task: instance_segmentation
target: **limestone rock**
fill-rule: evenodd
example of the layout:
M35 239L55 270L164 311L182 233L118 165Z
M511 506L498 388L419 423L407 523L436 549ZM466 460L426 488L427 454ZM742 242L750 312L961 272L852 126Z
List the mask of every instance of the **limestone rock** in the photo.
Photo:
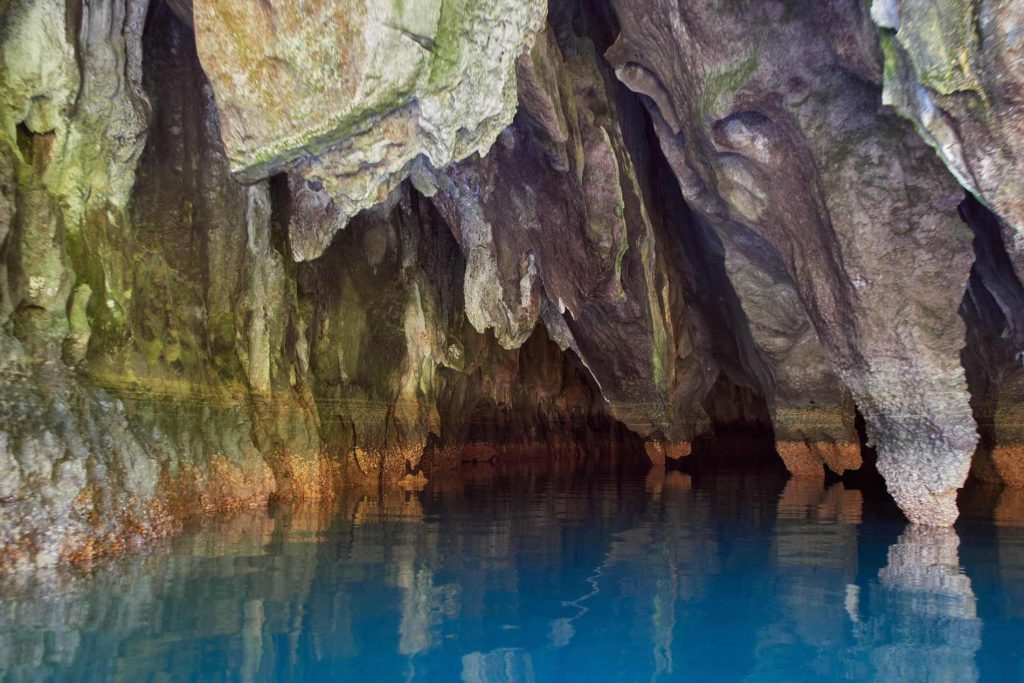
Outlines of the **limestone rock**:
M859 438L854 425L855 412L851 397L825 358L823 350L794 284L777 252L762 237L739 223L722 223L716 232L724 250L724 267L746 320L753 352L746 371L764 391L778 453L791 473L797 476L824 476L823 465L838 475L861 466Z
M979 428L980 442L972 464L972 474L982 480L1017 487L1024 486L1024 367L1021 354L1024 344L1024 288L1018 278L1004 241L999 218L970 196L961 206L961 213L974 232L975 261L960 313L967 324L967 345L962 356L972 397L971 403Z
M97 280L117 281L116 263L89 260L86 235L119 234L144 139L148 106L141 87L141 31L148 3L134 0L106 0L81 6L63 2L10 2L3 9L4 32L0 47L0 156L3 160L3 239L1 246L0 316L6 331L0 336L0 447L5 452L4 501L0 508L0 567L48 566L62 558L91 554L98 538L112 545L166 532L171 525L154 496L159 470L132 430L122 404L105 392L83 384L64 362L80 363L95 331L92 314L108 292L80 276L88 267ZM112 298L103 309L117 308ZM120 472L117 483L108 473Z
M459 255L446 232L433 233L433 222L413 220L415 208L406 192L398 204L361 213L320 259L300 266L297 275L300 296L310 313L309 326L310 373L311 387L324 430L322 438L333 458L341 463L348 477L397 482L418 467L430 434L441 434L436 399L440 386L436 376L454 336L450 310L443 303L454 299L452 278L432 277L442 271L459 269Z
M574 2L475 0L281 2L277 0L12 0L0 3L0 499L0 569L85 559L176 529L187 514L329 495L341 484L444 482L447 467L473 461L489 472L537 459L578 470L645 457L661 467L728 424L774 431L777 452L800 480L787 491L818 487L826 467L837 474L860 467L858 410L893 496L912 521L948 525L980 431L974 475L1008 484L1024 482L1024 291L1021 287L1020 86L1017 6L1005 0L915 0L808 2L721 3L714 0ZM953 176L978 197L965 200Z
M1019 28L1024 19L1024 6L1012 0L873 0L870 16L881 29L885 60L883 101L913 121L923 139L929 143L957 180L1005 221L1006 241L1019 278L1024 272L1024 43Z
M544 24L545 1L511 2L507 0L432 0L412 3L339 0L319 4L315 11L291 2L195 0L193 10L199 53L216 95L225 145L232 168L241 179L254 181L296 164L304 177L323 185L345 219L385 198L408 174L410 164L421 155L437 168L475 153L484 154L502 129L510 123L516 108L515 62ZM294 253L299 260L315 258L326 248L329 238Z
M271 217L266 184L246 189L231 181L219 142L215 110L188 34L161 6L152 18L157 38L147 42L148 80L141 72L140 35L146 7L138 3L91 3L78 9L82 32L63 32L64 21L76 19L74 4L17 3L5 18L21 29L43 25L44 50L36 53L15 41L3 45L23 61L6 63L5 78L22 88L3 104L18 138L8 141L15 171L10 234L0 250L16 277L3 278L1 313L14 336L0 336L0 387L4 460L18 463L4 477L5 500L0 505L0 563L6 568L88 559L173 530L185 514L266 503L269 497L317 496L322 473L314 415L303 404L303 382L292 379L289 359L277 357L290 326L284 264L270 243ZM141 95L144 79L155 104L154 132L138 165L151 101ZM64 87L72 88L79 107L46 113ZM71 76L57 68L72 54ZM73 43L49 45L70 35ZM23 101L17 93L37 93Z
M977 437L959 357L964 332L957 311L970 263L967 232L957 216L958 190L908 124L881 109L881 57L874 28L859 2L805 3L792 13L783 2L731 8L711 1L688 3L685 12L674 3L614 1L622 32L608 56L626 82L643 94L665 122L657 132L687 201L712 224L740 223L765 239L781 256L833 372L847 387L866 420L868 435L880 451L878 465L902 510L915 522L946 525L956 518L955 491L963 483Z
M592 43L565 30L548 33L535 49L532 65L519 69L530 74L542 60L549 73L543 78L526 75L529 108L517 124L506 131L485 159L471 159L438 172L433 203L448 222L466 257L465 302L468 321L480 332L491 329L502 346L511 350L524 343L541 317L551 336L580 356L616 417L640 435L673 446L673 453L688 452L689 441L711 422L700 404L718 373L713 361L696 362L685 346L701 336L699 315L692 315L682 292L682 265L670 250L677 238L655 217L622 123L629 115L616 100L611 74L602 71ZM544 131L540 147L532 142L537 130Z

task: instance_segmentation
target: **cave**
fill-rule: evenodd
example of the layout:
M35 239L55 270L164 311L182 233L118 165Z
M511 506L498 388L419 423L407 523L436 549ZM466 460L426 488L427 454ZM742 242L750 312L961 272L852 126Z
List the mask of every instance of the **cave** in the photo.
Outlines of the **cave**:
M0 534L0 670L12 680L213 679L540 681L758 677L947 680L1012 677L1024 661L1007 647L1024 619L1024 159L1021 7L1004 0L765 0L322 0L0 0Z

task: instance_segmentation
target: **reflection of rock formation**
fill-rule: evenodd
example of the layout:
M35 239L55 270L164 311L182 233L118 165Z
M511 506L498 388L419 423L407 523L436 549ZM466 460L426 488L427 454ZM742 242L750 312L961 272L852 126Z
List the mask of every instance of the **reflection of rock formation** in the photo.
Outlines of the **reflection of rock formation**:
M674 491L689 491L692 487L692 480L690 475L677 471L668 471L663 467L656 466L651 468L646 476L644 484L645 491L656 500L661 498L665 494Z
M995 524L999 527L1024 527L1024 489L1006 487L997 492L992 512L992 517Z
M166 551L100 569L94 577L85 579L70 577L53 586L38 587L27 600L11 594L0 595L0 643L0 677L25 680L43 677L68 680L115 679L121 671L161 671L163 659L189 639L199 636L223 642L225 650L238 656L230 667L237 667L242 680L256 680L268 654L288 660L287 652L273 653L263 636L287 631L292 627L289 605L306 602L315 566L315 544L281 544L286 539L316 533L331 516L313 508L280 511L272 517L264 512L243 512L225 520L211 519L202 533L179 536ZM180 666L195 668L198 653L184 654ZM271 561L278 570L271 576L257 570Z
M462 657L462 669L461 680L465 683L534 683L535 677L530 653L522 650L507 648L501 648L487 653L473 652Z
M976 600L970 580L960 568L958 550L960 541L954 529L910 526L889 550L888 563L879 573L881 589L871 607L872 618L857 628L863 646L872 647L871 659L878 677L884 680L964 682L978 679L975 655L981 645L981 621L977 618Z
M435 644L434 629L444 617L453 618L458 614L458 585L435 586L433 572L425 567L416 567L415 549L408 547L402 549L398 554L397 582L402 591L399 652L404 655L412 655L425 651Z
M847 489L841 484L833 484L826 489L821 481L798 478L792 478L787 483L779 500L777 518L798 520L835 521L847 525L860 523L863 505L863 496L860 491Z
M243 606L242 649L242 665L239 672L244 683L250 683L254 680L259 670L264 650L263 629L265 618L262 599L252 599L246 601Z
M972 590L970 580L960 569L958 550L960 541L955 531L950 529L931 529L912 526L902 535L897 543L890 548L887 566L878 572L882 585L904 593L913 604L913 610L923 615L928 614L971 620L976 619L976 600Z
M517 593L524 556L557 552L577 533L599 519L610 528L644 524L642 488L621 490L607 486L566 496L565 479L557 487L549 482L518 488L514 496L498 495L501 484L492 482L484 497L454 490L429 500L434 512L443 511L443 521L424 515L424 499L436 494L387 490L379 496L352 491L336 500L333 507L275 507L270 513L249 511L225 520L211 518L203 530L175 538L168 554L136 557L100 571L95 579L52 591L0 595L0 678L24 679L31 673L72 680L113 676L115 671L159 671L171 663L171 678L183 678L212 663L237 670L242 680L259 680L323 661L338 663L331 676L364 678L355 668L367 648L390 650L415 668L414 658L425 657L448 642L441 635L450 620L459 619L473 635L493 616L492 590L508 595ZM532 664L527 652L475 637L478 644L463 660L464 675L475 681L529 681ZM371 614L385 620L384 641L374 642L355 619ZM641 558L653 539L649 536L638 545L624 538L619 547L640 553L622 558ZM192 647L197 639L214 644L208 650ZM382 675L387 679L399 679L404 669ZM682 510L677 522L693 518ZM505 615L510 624L517 620L515 612Z
M791 477L779 499L773 533L773 559L780 576L777 591L780 608L774 614L774 619L759 631L758 647L767 654L760 666L772 666L771 656L775 648L794 643L814 648L815 656L822 659L829 657L836 643L842 642L850 607L847 587L856 580L858 569L858 529L863 501L860 491L846 490L841 483L825 488L820 480ZM829 670L826 662L822 670Z
M612 661L628 667L628 680L740 678L778 680L780 676L891 680L972 680L981 628L971 583L960 571L956 533L911 526L892 548L877 581L861 581L885 546L877 544L880 527L859 527L863 496L838 484L825 489L819 480L791 479L772 496L758 495L750 478L659 471L647 478L624 481L504 477L425 491L346 492L328 508L277 506L269 513L245 512L228 520L210 519L205 529L171 541L169 553L126 559L86 581L19 596L0 584L0 680L38 678L77 680L163 670L173 679L187 678L202 667L232 668L242 680L292 679L399 680L429 675L482 683L545 680L566 664L600 680ZM989 583L983 589L993 621L1018 613L1024 579L1024 529L1007 525L996 529L1000 563L986 580L1001 572L1007 605L995 603ZM723 662L706 643L729 640L736 661Z
M1001 585L996 590L993 597L1001 595L1000 605L1010 618L1024 619L1024 489L1013 487L986 487L974 496L980 499L975 504L979 512L991 512L991 519L995 526L994 537L997 553L998 570L996 574Z
M602 563L588 580L590 590L579 598L565 604L581 611L575 617L557 622L552 626L552 636L562 639L563 646L574 635L572 622L585 616L588 610L587 603L605 590L615 596L619 590L634 593L639 606L637 618L650 633L651 681L669 679L676 673L673 650L677 635L677 612L683 602L699 599L703 592L705 580L719 569L717 540L711 522L712 516L707 504L693 494L691 476L655 466L646 478L644 487L649 503L644 515L627 529L615 535ZM642 577L633 575L638 566L643 567Z

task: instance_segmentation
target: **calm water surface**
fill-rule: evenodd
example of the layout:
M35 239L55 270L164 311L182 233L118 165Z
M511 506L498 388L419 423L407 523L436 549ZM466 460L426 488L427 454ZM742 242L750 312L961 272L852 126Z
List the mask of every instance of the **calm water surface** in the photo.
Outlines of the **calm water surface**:
M168 548L103 566L90 576L29 589L0 589L0 680L237 681L446 681L480 683L547 681L800 680L1024 681L1024 501L1007 492L982 491L964 499L965 515L955 530L909 530L890 505L845 488L755 475L654 474L632 478L496 477L452 485L431 484L424 492L383 496L348 494L329 509L280 509L209 521L172 541Z

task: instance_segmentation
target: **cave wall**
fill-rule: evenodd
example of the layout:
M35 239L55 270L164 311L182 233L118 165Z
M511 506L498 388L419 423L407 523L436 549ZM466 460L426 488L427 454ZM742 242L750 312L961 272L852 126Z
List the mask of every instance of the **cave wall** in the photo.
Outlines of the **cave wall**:
M340 485L422 484L422 470L443 471L468 460L520 459L541 453L579 466L591 450L620 461L642 453L642 445L610 416L588 373L539 328L522 349L508 349L467 323L463 303L465 257L436 207L406 182L382 205L358 215L316 261L295 262L289 226L326 224L337 216L310 203L311 183L294 173L243 185L232 177L212 88L198 60L193 32L178 5L92 4L85 15L27 2L13 3L3 16L6 37L53 24L53 54L66 57L58 84L44 55L8 41L8 50L36 62L5 61L7 121L13 132L5 144L3 278L4 346L0 563L5 569L85 559L176 530L187 515L286 500L326 498Z
M884 55L883 102L913 122L922 139L929 144L960 184L999 217L1001 234L1018 279L1024 272L1024 122L1020 113L1024 103L1024 45L1018 31L1024 16L1024 7L1012 0L944 0L935 3L916 0L880 0L871 2L870 17L881 30L880 40Z
M980 480L1019 488L1024 485L1024 415L1020 412L1024 395L1024 363L1020 354L1024 341L1024 288L1016 274L1012 258L1004 244L1000 219L970 195L961 206L961 213L974 232L975 261L960 312L967 325L967 341L962 358L971 392L971 403L978 425L980 440L972 465L972 474Z
M914 521L949 524L956 517L955 492L965 479L977 438L959 352L964 342L964 326L957 312L971 264L970 233L956 213L962 191L909 123L880 106L882 61L876 31L861 2L810 3L800 10L784 3L635 3L613 2L622 28L616 44L606 54L626 83L645 96L686 199L729 243L737 233L752 232L762 240L757 260L766 271L781 263L806 318L816 332L821 352L864 416L869 438L879 451L878 466L904 512ZM843 411L835 432L821 437L837 461L852 432L853 417L834 380L819 372L814 384L832 389L828 408ZM757 294L741 283L737 294L758 309ZM776 392L776 412L793 410L781 402L789 392Z
M95 328L116 326L122 312L119 300L128 271L121 259L101 256L128 234L127 206L147 126L148 102L142 88L142 32L147 3L103 2L79 6L58 2L7 3L3 11L3 79L2 93L4 192L2 266L2 408L3 435L0 450L0 540L0 564L16 564L28 557L43 565L89 550L93 542L117 543L131 528L147 534L167 526L169 518L160 507L150 505L160 471L147 453L144 436L135 432L123 406L105 391L79 380L74 368L86 353Z
M198 0L11 1L0 6L0 566L19 567L87 557L174 530L189 513L328 496L341 485L418 485L465 462L624 463L643 453L656 466L688 456L694 443L736 425L760 425L793 476L820 478L862 468L858 412L891 493L912 522L950 524L968 468L984 480L1022 484L1021 290L1014 174L1019 75L1007 26L1016 10L1004 2L965 3L986 39L949 29L966 47L952 82L930 67L954 47L928 37L931 6L916 2L746 3L592 0L385 3L366 13L335 1L304 17L292 3ZM948 145L940 121L956 121L967 134ZM273 35L254 52L242 36Z

